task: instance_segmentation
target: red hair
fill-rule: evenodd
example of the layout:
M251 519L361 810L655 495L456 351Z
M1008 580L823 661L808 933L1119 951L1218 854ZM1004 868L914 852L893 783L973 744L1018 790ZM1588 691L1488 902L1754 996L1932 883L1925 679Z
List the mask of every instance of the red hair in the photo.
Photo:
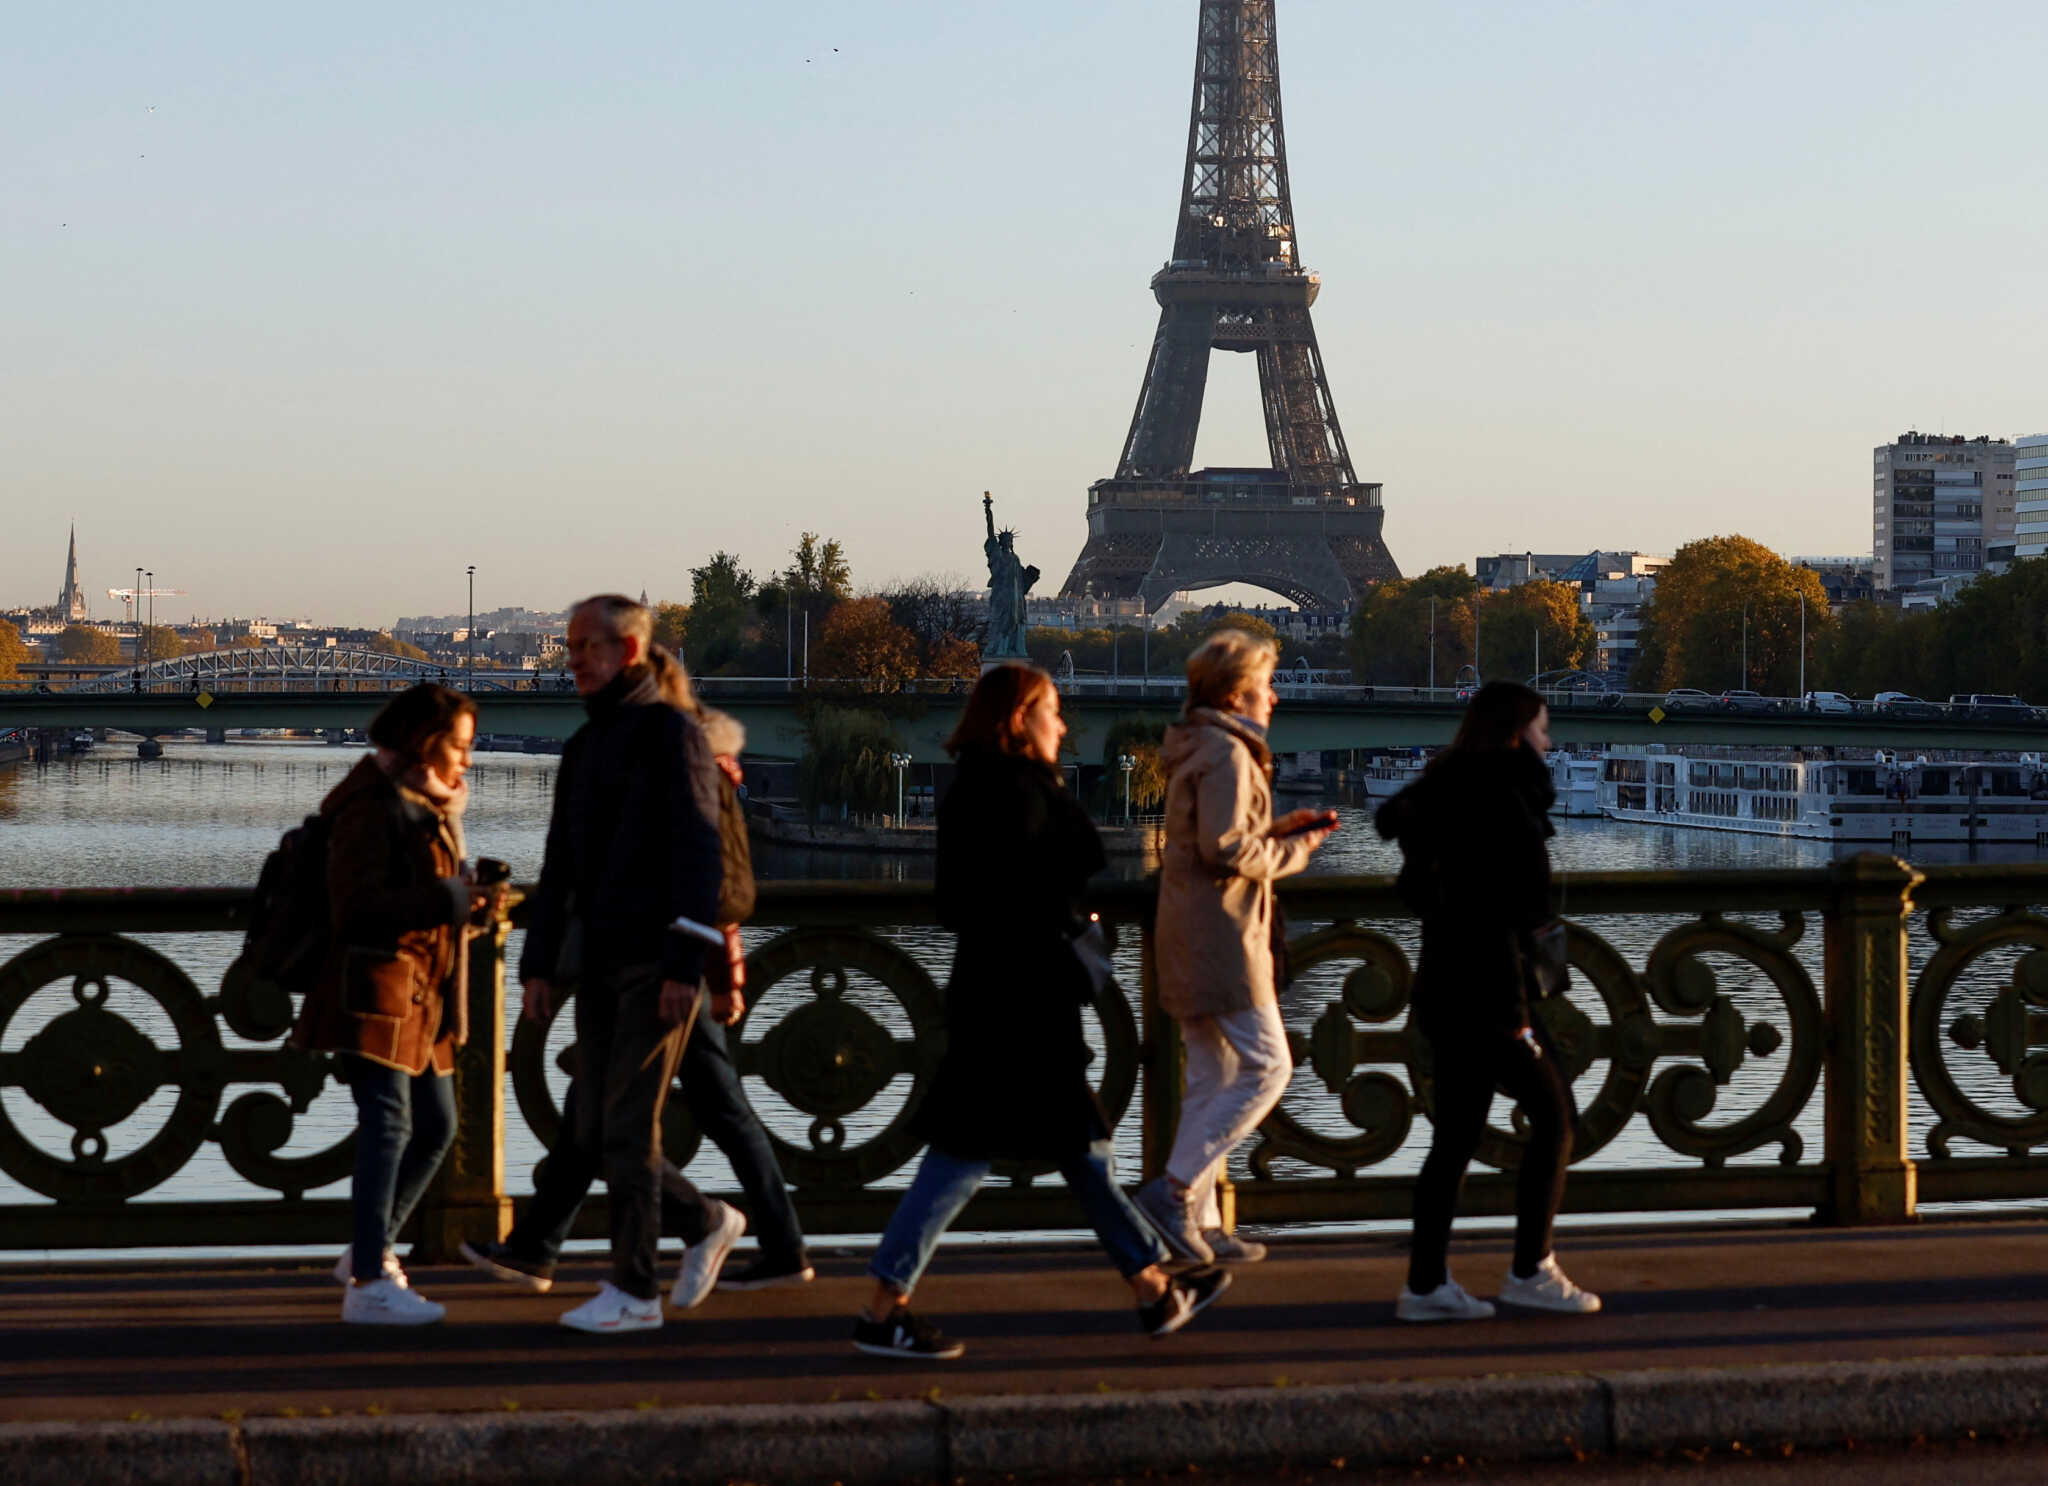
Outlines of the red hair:
M960 720L944 745L948 753L956 756L964 749L979 747L1009 754L1023 754L1025 742L1020 715L1044 693L1056 690L1050 674L1029 664L1003 664L992 667L980 677L970 695Z

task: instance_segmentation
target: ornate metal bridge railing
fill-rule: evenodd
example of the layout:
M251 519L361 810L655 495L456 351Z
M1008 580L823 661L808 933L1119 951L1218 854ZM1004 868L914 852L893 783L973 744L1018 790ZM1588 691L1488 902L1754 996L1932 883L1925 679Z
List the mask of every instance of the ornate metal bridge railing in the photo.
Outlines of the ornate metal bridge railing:
M1585 1212L1808 1207L1834 1223L1905 1221L1920 1202L2048 1197L2048 983L2048 867L1926 869L1873 854L1805 871L1575 874L1566 887L1574 992L1543 1007L1582 1105L1568 1206ZM168 950L224 966L248 896L234 889L0 893L0 935L29 938L0 968L0 1248L336 1242L345 1234L352 1119L328 1058L287 1050L290 998L229 970L206 992ZM823 1233L879 1229L918 1150L908 1126L942 1049L946 940L932 926L930 890L919 885L790 883L766 886L749 958L754 1008L732 1036L810 1230ZM1427 1047L1409 1028L1414 930L1385 877L1288 883L1296 982L1283 1001L1299 1069L1235 1175L1235 1212L1251 1222L1301 1222L1405 1217L1432 1089ZM555 1132L565 1031L507 1017L503 934L473 948L471 1040L458 1071L460 1134L416 1233L431 1253L509 1221L508 1148L536 1156ZM1178 1117L1179 1043L1150 996L1149 883L1107 888L1098 906L1119 932L1126 993L1111 988L1091 1019L1099 1093L1126 1149L1156 1171ZM965 1223L990 1229L1073 1228L1079 1215L1059 1186L1019 1168L978 1197ZM1511 1123L1490 1129L1464 1210L1508 1211L1519 1139ZM194 1164L219 1168L249 1196L179 1195ZM687 1161L699 1142L673 1100L669 1154Z

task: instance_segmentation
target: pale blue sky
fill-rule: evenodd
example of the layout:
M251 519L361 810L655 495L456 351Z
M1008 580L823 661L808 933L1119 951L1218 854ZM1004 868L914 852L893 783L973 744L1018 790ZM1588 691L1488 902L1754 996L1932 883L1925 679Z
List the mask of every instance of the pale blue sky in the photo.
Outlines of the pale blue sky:
M865 583L939 570L978 577L979 491L989 487L1053 590L1081 545L1086 484L1113 471L1156 315L1145 281L1170 250L1193 53L1193 0L799 0L753 7L686 3L580 6L90 4L17 8L0 61L0 481L0 603L53 599L71 519L96 592L149 565L200 613L306 612L362 622L462 607L464 565L479 565L478 604L554 604L599 587L684 597L685 569L719 546L771 567L805 527L841 537ZM1910 426L2006 436L2048 430L2048 195L2040 73L2048 10L2037 3L1428 3L1280 0L1282 67L1303 260L1324 275L1317 330L1360 475L1386 482L1387 541L1407 572L1500 549L1669 548L1730 529L1795 552L1869 550L1869 447ZM1200 459L1265 462L1249 360L1217 356Z

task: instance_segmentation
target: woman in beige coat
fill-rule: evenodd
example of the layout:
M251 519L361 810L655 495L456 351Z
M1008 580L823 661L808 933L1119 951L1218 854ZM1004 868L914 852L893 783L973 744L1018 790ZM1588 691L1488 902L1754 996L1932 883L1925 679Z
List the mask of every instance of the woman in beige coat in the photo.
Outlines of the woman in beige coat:
M1160 1005L1178 1021L1186 1053L1186 1085L1177 1137L1163 1175L1139 1190L1136 1202L1179 1257L1203 1263L1263 1258L1263 1248L1223 1233L1215 1192L1217 1177L1230 1151L1271 1112L1286 1088L1293 1066L1278 1006L1271 938L1274 880L1300 871L1335 827L1335 812L1300 810L1274 820L1267 730L1277 699L1271 683L1277 655L1273 645L1240 630L1222 630L1203 643L1187 661L1189 687L1182 721L1169 729L1161 753L1169 772L1163 864L1154 937Z

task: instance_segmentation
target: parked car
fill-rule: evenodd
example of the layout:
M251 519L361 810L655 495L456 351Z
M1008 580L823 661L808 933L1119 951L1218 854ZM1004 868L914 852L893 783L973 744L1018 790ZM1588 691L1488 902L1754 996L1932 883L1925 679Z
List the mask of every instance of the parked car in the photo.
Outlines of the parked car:
M1813 713L1836 714L1854 714L1856 707L1853 699L1846 694L1833 691L1811 691L1806 693L1803 699L1804 710Z
M1715 706L1715 698L1701 690L1690 688L1676 688L1666 693L1662 705L1666 711L1707 709Z
M1889 717L1909 719L1933 719L1941 717L1943 709L1937 704L1900 691L1881 691L1873 699L1873 707L1879 713Z
M1742 689L1731 689L1722 693L1715 703L1720 710L1731 712L1758 713L1777 710L1777 702L1752 690Z
M2016 723L2038 720L2039 710L2028 707L2018 696L2005 694L1973 693L1953 695L1950 699L1950 710L1953 715L1971 720Z

